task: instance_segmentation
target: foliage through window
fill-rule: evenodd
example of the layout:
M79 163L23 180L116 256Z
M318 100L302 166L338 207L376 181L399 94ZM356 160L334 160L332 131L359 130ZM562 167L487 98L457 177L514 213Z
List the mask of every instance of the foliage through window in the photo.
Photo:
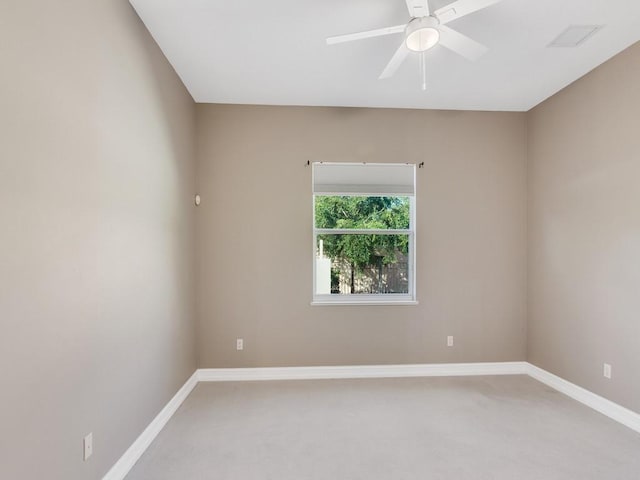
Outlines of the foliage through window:
M314 302L347 303L406 302L415 300L413 280L414 240L414 196L405 194L395 194L395 190L403 190L394 185L372 184L365 164L359 164L364 181L360 184L349 183L345 184L333 183L330 188L314 184L314 277ZM413 182L413 171L411 175L403 174ZM365 194L366 189L377 193ZM382 169L379 176L387 173ZM380 190L391 193L379 194ZM379 171L382 166L374 164ZM353 194L347 191L354 190Z

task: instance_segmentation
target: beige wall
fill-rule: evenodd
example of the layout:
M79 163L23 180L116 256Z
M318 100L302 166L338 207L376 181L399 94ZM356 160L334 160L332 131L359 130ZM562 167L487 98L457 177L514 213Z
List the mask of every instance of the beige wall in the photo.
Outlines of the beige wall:
M0 262L0 479L88 480L101 478L195 369L193 267L194 104L126 0L72 0L61 2L2 0L0 8ZM82 461L82 437L92 430L94 437L94 456L87 462Z
M197 290L199 367L219 367L525 360L525 283L526 243L525 114L363 109L197 105L198 146L197 188L203 200L197 211ZM418 170L417 233L417 306L310 306L312 283L311 169L303 165L308 161L425 162L425 168ZM246 340L243 352L234 350L237 336ZM455 335L455 348L446 348L446 335Z
M640 201L640 44L636 44L533 110L528 116L529 198L529 277L528 358L533 363L625 406L640 412ZM613 364L613 379L607 381L603 376L603 362Z

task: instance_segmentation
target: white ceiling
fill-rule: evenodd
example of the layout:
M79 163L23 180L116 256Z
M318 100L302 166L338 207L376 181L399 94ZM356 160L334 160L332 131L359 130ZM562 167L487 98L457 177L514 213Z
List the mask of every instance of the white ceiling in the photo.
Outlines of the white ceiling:
M206 103L261 104L526 111L640 39L640 0L507 0L447 24L490 48L489 53L476 62L470 62L438 45L427 53L428 90L421 91L417 56L411 55L392 79L378 80L378 76L402 41L402 33L331 46L325 44L325 37L406 23L409 19L405 0L130 0L136 10L196 101ZM548 44L570 25L588 25L605 24L603 29L577 48L547 48ZM448 0L430 0L431 11L452 2Z

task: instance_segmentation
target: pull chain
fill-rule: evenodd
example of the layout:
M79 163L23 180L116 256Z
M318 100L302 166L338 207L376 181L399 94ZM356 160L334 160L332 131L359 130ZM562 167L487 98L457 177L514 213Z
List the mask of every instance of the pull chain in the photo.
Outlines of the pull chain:
M426 69L426 64L425 53L424 51L419 54L419 64L421 80L421 89L425 92L427 88Z

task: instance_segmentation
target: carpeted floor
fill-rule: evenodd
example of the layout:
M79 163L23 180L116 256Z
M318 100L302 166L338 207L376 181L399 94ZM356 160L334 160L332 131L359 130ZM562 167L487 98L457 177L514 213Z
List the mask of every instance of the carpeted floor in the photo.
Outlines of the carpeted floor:
M496 376L492 377L449 377L382 379L200 383L128 475L126 480L308 480L446 480L588 480L640 480L640 435L526 376Z

